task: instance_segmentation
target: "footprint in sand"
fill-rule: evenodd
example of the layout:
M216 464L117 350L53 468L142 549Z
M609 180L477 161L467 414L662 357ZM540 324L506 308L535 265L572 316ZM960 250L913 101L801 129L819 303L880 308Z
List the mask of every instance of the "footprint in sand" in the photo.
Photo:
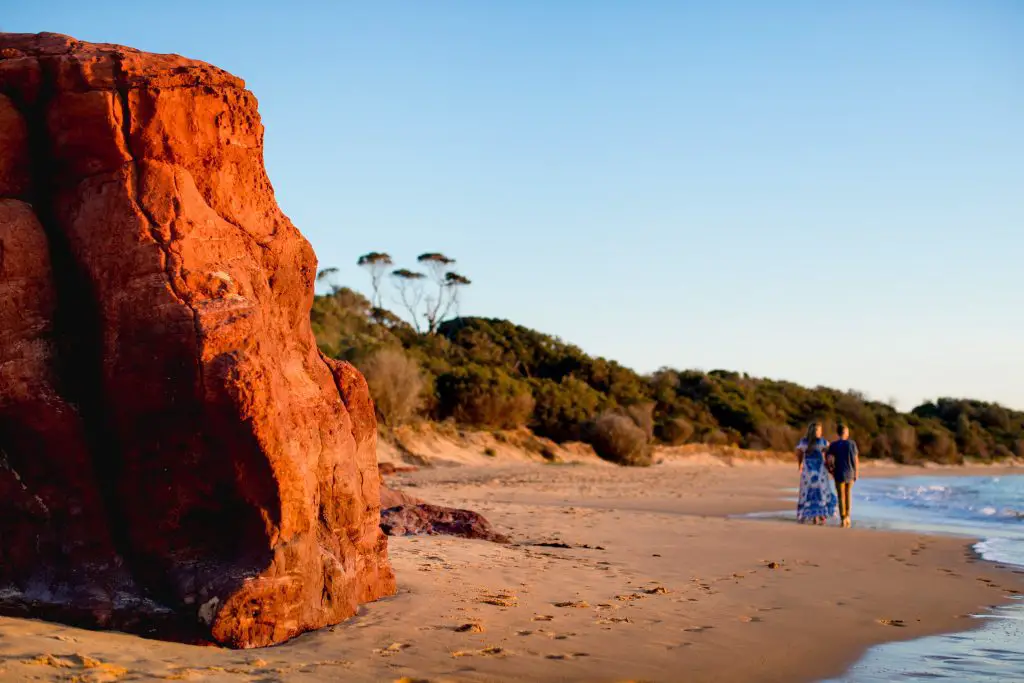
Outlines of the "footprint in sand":
M532 619L532 621L543 621L545 622L554 620L554 615L535 615Z
M21 664L51 667L60 669L83 670L89 670L88 679L103 682L117 680L128 674L128 670L123 667L107 663L81 654L66 655L58 657L48 653L39 655L32 659L22 660ZM74 680L86 680L85 676L69 676Z
M708 625L710 626L701 626L684 629L684 631L688 632L697 633L701 633L705 631L713 629L715 627Z
M580 600L582 601L565 601L553 603L556 607L564 608L568 608L587 609L591 607L588 602Z
M373 653L383 656L392 656L399 653L405 649L406 649L412 646L407 643L394 642L383 648L378 648L373 650Z
M486 594L482 596L480 602L501 607L514 607L518 606L518 598L515 594L507 593L503 593L499 594Z
M629 617L619 617L611 616L613 617L603 618L598 620L593 623L603 625L619 623L633 623Z

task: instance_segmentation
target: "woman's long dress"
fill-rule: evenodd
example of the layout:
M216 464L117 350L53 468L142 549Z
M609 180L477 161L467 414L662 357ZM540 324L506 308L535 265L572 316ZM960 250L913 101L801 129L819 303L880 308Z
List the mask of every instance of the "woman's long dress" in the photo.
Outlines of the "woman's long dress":
M801 521L835 517L837 509L837 497L832 487L830 475L825 465L824 454L829 442L819 438L817 443L808 448L807 439L802 439L798 447L804 455L801 473L799 495L797 509L797 519Z

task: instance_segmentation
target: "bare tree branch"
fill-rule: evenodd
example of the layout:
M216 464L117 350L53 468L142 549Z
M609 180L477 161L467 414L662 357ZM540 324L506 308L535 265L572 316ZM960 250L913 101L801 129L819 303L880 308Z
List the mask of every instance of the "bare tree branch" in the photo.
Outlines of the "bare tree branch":
M382 308L382 303L380 291L382 281L384 276L393 264L392 258L389 254L381 252L370 252L359 257L357 264L360 267L366 268L370 274L373 294L372 296L373 308Z
M455 290L448 288L448 280L449 268L455 264L455 260L436 252L422 254L416 259L419 263L427 268L430 274L430 278L437 289L435 296L426 298L426 305L424 315L428 324L428 333L434 334L452 306L451 294Z
M455 311L455 316L459 318L459 301L460 287L471 285L471 280L453 271L448 271L443 278L445 279L444 286L445 290L448 294L447 303L439 316L439 323L447 318L453 308Z
M405 269L399 269L391 272L402 304L409 313L414 327L418 333L422 331L419 321L419 308L424 296L424 289L423 285L426 278L425 274Z
M329 267L319 271L316 276L316 281L326 283L330 287L332 294L338 291L339 287L333 280L334 276L338 275L339 269L335 267Z

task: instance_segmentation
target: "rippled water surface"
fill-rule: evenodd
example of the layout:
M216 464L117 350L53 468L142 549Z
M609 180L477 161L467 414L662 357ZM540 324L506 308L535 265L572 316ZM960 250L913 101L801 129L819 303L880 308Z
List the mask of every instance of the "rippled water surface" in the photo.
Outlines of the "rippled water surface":
M1004 564L1024 566L1024 474L998 477L917 477L861 480L854 487L853 511L856 524L978 537L983 539L974 547L982 557ZM893 681L955 681L967 683L1024 682L1024 600L977 617L982 627L968 632L936 636L874 647L842 676L831 683L877 683Z

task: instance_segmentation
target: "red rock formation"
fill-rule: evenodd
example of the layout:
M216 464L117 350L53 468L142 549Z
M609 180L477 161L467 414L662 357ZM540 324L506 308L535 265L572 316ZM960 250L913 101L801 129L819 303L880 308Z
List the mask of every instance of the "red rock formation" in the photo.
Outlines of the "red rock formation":
M380 499L382 515L382 522L384 519L384 511L393 508L403 506L415 506L426 502L403 491L391 488L382 480L380 484Z
M97 625L169 633L241 647L269 645L350 616L360 603L395 592L379 520L374 414L364 380L350 365L325 361L317 351L308 321L316 263L311 248L277 206L262 163L262 130L254 98L239 79L204 63L112 45L88 44L54 34L0 34L0 509L0 607Z
M478 513L473 511L439 506L423 502L399 504L399 506L386 508L381 510L381 528L390 536L418 535L450 535L508 544L511 540L505 535L494 531L488 520Z
M487 540L498 543L510 543L509 537L494 530L487 519L475 511L452 508L430 504L403 491L389 487L383 478L386 473L417 471L417 467L402 467L389 463L381 463L378 467L381 510L380 526L388 536L423 535L451 535L471 539Z

